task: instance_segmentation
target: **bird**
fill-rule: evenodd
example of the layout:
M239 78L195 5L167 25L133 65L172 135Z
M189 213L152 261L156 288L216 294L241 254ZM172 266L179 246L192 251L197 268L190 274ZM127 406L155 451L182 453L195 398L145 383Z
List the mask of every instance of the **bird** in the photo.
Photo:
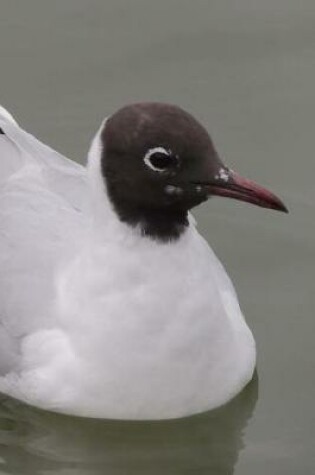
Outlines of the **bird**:
M90 147L86 167L66 158L42 143L19 126L11 114L4 107L0 110L0 392L28 404L45 410L78 416L107 419L152 420L181 418L213 409L226 403L239 393L252 379L256 363L255 341L242 313L232 282L208 243L199 233L191 209L215 196L229 197L266 208L287 212L284 203L271 192L231 170L220 158L207 131L192 115L176 105L156 102L140 102L124 106L102 121Z

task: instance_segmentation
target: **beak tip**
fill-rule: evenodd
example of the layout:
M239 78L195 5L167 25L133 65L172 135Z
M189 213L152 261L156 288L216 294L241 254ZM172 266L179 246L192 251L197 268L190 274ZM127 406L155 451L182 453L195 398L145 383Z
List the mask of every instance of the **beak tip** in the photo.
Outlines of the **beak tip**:
M284 205L280 208L279 207L279 211L280 211L286 214L289 214L289 212L288 208Z
M290 213L289 212L288 208L285 205L279 198L276 198L274 203L273 206L269 207L277 211L282 212L286 214Z

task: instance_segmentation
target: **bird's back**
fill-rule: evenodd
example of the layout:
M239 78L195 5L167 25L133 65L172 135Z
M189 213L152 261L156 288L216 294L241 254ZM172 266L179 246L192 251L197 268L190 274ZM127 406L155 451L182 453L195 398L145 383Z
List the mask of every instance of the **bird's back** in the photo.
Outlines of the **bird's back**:
M82 211L86 186L85 169L55 152L21 129L5 109L0 108L0 288L0 372L4 374L19 364L18 355L22 337L40 328L53 326L52 304L55 296L54 277L56 272L76 240L82 220Z

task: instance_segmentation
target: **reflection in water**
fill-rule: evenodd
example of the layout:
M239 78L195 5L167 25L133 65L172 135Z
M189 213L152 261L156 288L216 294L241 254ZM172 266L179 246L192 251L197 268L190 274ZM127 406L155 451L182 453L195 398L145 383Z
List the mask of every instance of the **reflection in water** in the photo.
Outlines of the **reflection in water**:
M225 406L214 411L189 418L166 422L130 422L107 421L77 418L45 412L6 398L0 403L0 451L3 473L29 475L43 474L82 475L102 474L139 475L193 473L212 475L229 475L233 473L239 452L243 447L242 437L244 429L253 412L257 400L258 390L258 382L256 377L235 399Z

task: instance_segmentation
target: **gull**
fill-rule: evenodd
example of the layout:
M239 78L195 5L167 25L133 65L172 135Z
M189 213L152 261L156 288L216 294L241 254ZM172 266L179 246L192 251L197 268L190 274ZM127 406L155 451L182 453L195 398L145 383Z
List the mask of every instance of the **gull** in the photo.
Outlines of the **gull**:
M234 288L226 272L208 244L198 232L190 210L213 196L225 196L275 210L286 211L284 204L272 193L232 171L221 160L207 131L194 117L175 105L149 102L125 106L103 121L92 142L89 152L87 166L82 166L52 150L22 129L7 110L0 108L0 392L46 410L88 417L137 420L178 418L212 409L232 399L252 378L256 360L255 342L242 314Z

